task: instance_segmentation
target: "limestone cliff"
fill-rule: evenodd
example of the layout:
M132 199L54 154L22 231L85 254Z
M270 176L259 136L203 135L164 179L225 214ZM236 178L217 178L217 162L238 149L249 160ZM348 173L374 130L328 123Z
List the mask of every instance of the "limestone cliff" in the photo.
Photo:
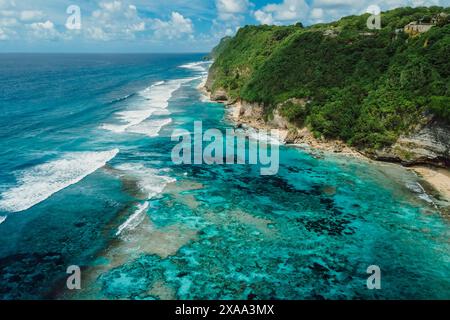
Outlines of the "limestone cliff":
M285 142L289 144L306 144L312 147L326 150L337 153L345 152L343 153L362 154L372 159L380 161L397 162L407 166L426 164L442 167L450 168L450 126L440 121L431 118L410 133L402 136L391 146L375 151L362 148L357 150L348 146L344 142L337 140L329 140L315 137L307 127L299 127L289 121L281 115L277 107L273 112L273 116L268 119L264 116L264 108L260 104L243 101L234 101L230 100L225 89L221 88L212 91L214 76L210 74L205 88L210 94L211 100L223 103L227 105L233 105L233 119L236 123L240 124L244 123L257 128L273 128L282 130L286 130L285 138Z
M442 122L436 120L430 119L426 124L416 129L413 133L401 136L392 146L374 152L371 156L378 160L384 160L400 162L405 165L426 164L430 164L445 167L450 167L450 126Z

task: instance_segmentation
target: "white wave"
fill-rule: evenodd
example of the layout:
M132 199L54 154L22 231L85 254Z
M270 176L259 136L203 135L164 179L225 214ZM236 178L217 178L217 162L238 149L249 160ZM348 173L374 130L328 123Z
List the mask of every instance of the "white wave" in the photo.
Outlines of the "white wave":
M5 211L16 212L24 211L45 200L55 193L67 187L76 183L105 165L109 161L115 157L119 151L117 148L113 150L100 152L79 152L67 153L60 159L45 163L20 172L16 173L18 185L4 192L0 201L0 208Z
M201 77L201 81L197 87L197 89L203 89L205 87L207 80L208 76L207 78L207 75Z
M200 101L204 103L210 103L212 102L210 98L206 95L205 94L201 94L200 97Z
M153 113L153 115L158 116L167 116L171 114L171 112L165 109L161 110L158 110Z
M139 92L140 95L148 100L149 100L155 104L153 107L165 108L170 98L175 90L179 89L182 83L183 83L181 79L176 80L172 80L167 82L159 82L154 84Z
M140 123L149 117L154 113L155 109L150 109L146 110L132 110L119 112L115 114L116 118L120 121L126 124L105 124L101 125L101 128L117 133L121 133L126 131L130 127L134 126Z
M266 131L262 130L255 130L254 128L248 127L249 128L245 128L245 133L248 138L254 140L258 141L265 144L272 145L281 145L285 144L285 142L280 136L274 135L271 134L270 130Z
M0 224L2 224L7 218L7 216L0 216Z
M201 94L199 98L200 102L205 103L209 103L213 102L209 99L209 97L204 94Z
M120 235L124 230L132 230L134 229L144 220L146 212L149 206L149 202L144 202L146 203L140 204L138 205L136 210L124 223L120 225L116 233L116 236Z
M181 68L188 69L199 72L203 73L207 73L208 67L209 62L201 61L199 62L195 62L189 63L179 66Z
M138 185L143 192L147 194L147 199L150 199L162 193L167 184L171 183L176 181L176 179L163 175L168 170L162 169L147 168L142 164L132 164L128 163L117 166L116 169L120 170L126 175L130 176L138 180Z
M412 183L406 183L407 188L413 192L416 193L419 198L431 204L435 205L434 201L433 200L427 193L420 183L416 182Z
M202 76L201 81L197 87L197 91L198 89L200 92L200 101L204 103L208 103L212 102L210 98L207 94L205 88L207 81L208 75L206 72L206 74Z
M212 102L208 96L203 92L208 78L208 73L209 65L212 63L208 62L193 62L195 63L190 63L180 66L180 68L184 68L189 69L200 72L201 74L202 75L196 78L201 80L197 87L198 90L202 91L200 95L200 101L206 103Z
M159 81L151 85L151 87L157 86L161 85L165 83L165 81Z
M144 103L139 107L134 109L118 112L114 115L119 124L102 124L100 128L118 133L128 132L130 128L138 125L149 118L153 115L169 115L170 113L167 109L171 98L174 92L180 88L182 84L195 80L197 78L188 78L184 79L171 80L166 82L162 81L158 82L139 92L139 96L149 102ZM131 129L131 132L135 132L136 130Z
M118 98L116 98L110 101L110 103L114 103L122 101L127 99L133 95L134 94L129 94Z
M207 94L206 85L208 76L207 74L203 76L201 81L197 87L197 89L200 93L200 101L204 103L211 103L213 102L210 97L208 93Z
M166 119L161 119L151 120L145 121L135 126L130 127L127 131L128 132L139 134L146 135L150 137L156 137L164 126L170 124L172 121L171 117Z

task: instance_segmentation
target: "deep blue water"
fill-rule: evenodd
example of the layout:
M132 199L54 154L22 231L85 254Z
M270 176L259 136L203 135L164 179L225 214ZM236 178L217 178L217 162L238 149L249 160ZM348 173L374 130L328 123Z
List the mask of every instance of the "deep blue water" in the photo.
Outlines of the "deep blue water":
M223 105L206 102L197 89L209 65L200 62L202 55L4 55L0 56L0 222L0 299L76 298L139 299L361 299L450 298L450 260L449 223L430 202L431 198L417 190L418 177L394 165L369 163L365 161L282 146L280 152L280 169L277 175L261 177L258 165L173 165L170 155L175 143L169 137L175 128L193 129L193 121L202 120L204 128L230 129ZM66 269L70 264L82 267L82 291L66 290ZM368 290L366 268L378 264L382 273L382 290Z

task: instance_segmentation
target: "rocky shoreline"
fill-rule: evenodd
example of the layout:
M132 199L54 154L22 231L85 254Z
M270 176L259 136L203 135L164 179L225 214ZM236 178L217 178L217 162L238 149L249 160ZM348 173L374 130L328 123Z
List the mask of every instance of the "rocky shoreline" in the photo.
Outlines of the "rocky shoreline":
M445 143L445 139L449 137L447 129L438 128L438 137L439 143L434 145L425 139L433 135L429 125L425 125L423 129L418 131L413 137L401 137L398 142L388 149L384 149L375 153L364 153L349 146L338 140L317 139L306 127L298 128L291 124L275 110L273 118L267 122L264 120L262 107L257 104L243 101L231 101L224 90L218 90L212 93L210 87L211 81L209 78L199 85L198 89L211 101L226 105L228 119L238 127L247 126L252 128L268 130L279 129L280 138L286 145L355 157L369 161L379 161L396 163L414 172L426 182L428 188L432 188L438 201L438 205L442 213L448 215L450 211L450 173L448 159L438 154L433 148L445 154L449 147ZM413 147L418 160L411 161L403 158L393 151L394 150L409 156ZM420 142L420 148L416 147Z
M211 101L221 103L225 105L227 109L227 117L238 127L246 125L253 128L266 130L277 129L280 135L280 139L287 145L302 147L306 147L327 152L338 153L366 159L367 160L371 159L357 150L348 146L341 141L335 140L323 140L315 138L313 134L306 128L297 128L292 125L280 115L276 112L273 119L268 122L264 121L263 112L262 108L256 104L249 103L241 101L235 101L229 100L225 91L220 90L212 94L208 86L208 80L199 85L198 89Z

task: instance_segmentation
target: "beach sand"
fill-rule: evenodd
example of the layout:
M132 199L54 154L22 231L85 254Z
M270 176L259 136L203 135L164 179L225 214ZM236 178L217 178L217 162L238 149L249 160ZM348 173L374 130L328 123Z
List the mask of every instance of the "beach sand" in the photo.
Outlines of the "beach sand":
M443 199L450 204L450 170L442 168L431 167L427 166L415 166L410 168L419 175L425 181L431 186L441 195Z

